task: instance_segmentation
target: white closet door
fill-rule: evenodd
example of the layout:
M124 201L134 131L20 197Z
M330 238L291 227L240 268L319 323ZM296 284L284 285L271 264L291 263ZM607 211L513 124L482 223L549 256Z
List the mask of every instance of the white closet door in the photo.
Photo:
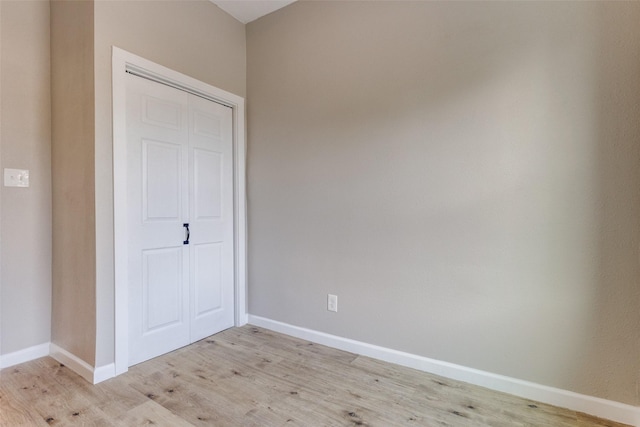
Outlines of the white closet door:
M189 152L191 240L190 249L191 313L191 340L196 341L234 325L233 246L233 163L232 140L232 109L190 94L189 99Z
M129 366L168 352L232 326L234 317L233 272L232 120L229 114L218 114L230 109L179 90L135 76L127 75L127 172L129 296ZM183 224L189 224L190 235L189 244L185 244L186 229Z

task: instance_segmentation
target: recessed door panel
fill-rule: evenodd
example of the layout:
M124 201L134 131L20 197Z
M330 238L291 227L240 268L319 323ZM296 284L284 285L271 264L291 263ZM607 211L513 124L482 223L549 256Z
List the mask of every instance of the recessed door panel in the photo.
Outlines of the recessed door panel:
M148 250L143 251L143 275L142 279L143 295L143 335L159 330L183 321L182 304L183 296L182 263L182 247Z
M146 95L142 95L142 114L141 116L142 122L150 125L162 127L170 129L179 130L182 124L182 115L181 113L182 107L181 103L172 102L168 100L164 100L154 97Z
M207 138L221 138L222 134L222 128L221 117L201 111L195 111L193 114L193 131L194 135L201 136Z
M202 244L194 246L193 278L195 295L194 303L195 313L195 318L199 318L205 315L222 308L223 295L222 270L222 243L213 243L209 244Z
M179 220L180 212L182 171L181 170L181 145L149 140L143 140L142 155L143 181L143 209L145 221L162 220Z
M221 217L222 193L222 166L223 158L222 153L209 151L201 149L193 149L194 163L194 197L195 219L214 219Z

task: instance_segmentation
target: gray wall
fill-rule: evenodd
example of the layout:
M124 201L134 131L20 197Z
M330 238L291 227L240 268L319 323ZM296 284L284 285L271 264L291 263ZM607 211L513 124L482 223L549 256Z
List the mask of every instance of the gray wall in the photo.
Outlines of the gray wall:
M640 119L640 3L299 2L247 25L249 248L249 308L251 314L457 364L635 405L639 403L637 388L640 369L639 323ZM326 311L326 293L339 295L339 313Z
M30 169L30 188L4 187L0 175L0 190L1 204L0 217L1 251L0 282L0 354L6 354L49 342L51 326L51 180L50 88L49 20L50 10L48 1L0 1L1 16L0 29L0 84L2 91L0 101L0 170L7 168Z

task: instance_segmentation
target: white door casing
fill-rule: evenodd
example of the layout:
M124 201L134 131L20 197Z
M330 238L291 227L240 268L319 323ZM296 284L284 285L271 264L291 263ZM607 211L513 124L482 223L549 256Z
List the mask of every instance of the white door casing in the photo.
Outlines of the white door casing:
M199 241L188 249L187 259L191 265L180 272L176 266L173 271L168 260L177 260L180 250L184 261L185 249L171 246L149 256L147 262L161 264L176 277L184 277L186 270L191 276L209 278L216 276L215 261L205 266L201 260L199 266L195 260L213 254L233 261L233 271L225 277L233 281L233 293L220 294L210 290L191 287L190 293L200 293L203 303L189 308L191 314L190 323L194 323L189 340L196 340L205 334L197 325L199 320L217 315L217 303L234 304L235 317L224 321L239 326L247 323L246 290L246 225L244 103L242 98L169 69L117 48L113 47L112 67L113 87L114 175L114 231L115 267L115 375L126 372L129 365L129 338L128 251L129 230L127 224L128 201L127 196L126 94L126 70L132 70L136 74L197 95L192 103L196 112L199 108L199 97L222 103L227 115L231 114L232 122L226 131L232 135L233 143L226 153L208 149L207 144L211 145L212 129L201 126L200 132L193 128L190 132L201 133L201 147L195 147L186 157L187 169L197 169L197 162L210 165L221 159L217 156L231 158L231 167L221 170L220 180L232 180L232 203L220 204L221 213L233 222L233 228L227 227L227 235L232 235L232 248L227 250L214 242ZM148 141L147 152L168 162L172 155L171 144L165 146ZM212 230L220 219L209 218L212 205L206 199L202 207L201 224L195 227L205 231L207 222ZM155 328L170 322L171 316L165 313L153 319ZM211 115L209 111L200 109L199 113L194 113L186 120L193 125L197 125L197 117ZM153 205L150 210L167 208ZM195 303L190 294L185 300ZM192 184L194 191L198 185L194 180ZM221 283L225 279L223 272L220 276ZM180 164L185 163L182 155ZM179 231L182 239L184 230ZM214 104L202 99L206 104ZM195 278L187 276L187 281ZM183 305L173 305L182 309Z

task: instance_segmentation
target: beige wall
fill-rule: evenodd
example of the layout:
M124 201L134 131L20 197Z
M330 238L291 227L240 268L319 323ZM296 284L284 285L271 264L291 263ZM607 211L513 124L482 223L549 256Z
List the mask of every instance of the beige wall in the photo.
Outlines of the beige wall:
M247 25L248 83L249 309L252 314L453 363L630 404L638 405L639 304L640 132L638 101L640 94L640 3L299 2ZM339 295L339 313L326 311L326 293Z
M95 246L94 158L93 31L93 3L88 1L56 1L51 2L52 108L53 232L53 305L52 342L79 357L92 366L95 360L96 305L95 278L96 253Z
M113 298L114 285L113 268L113 232L111 74L111 46L115 46L240 96L244 97L246 91L245 26L208 1L131 1L123 2L101 1L95 3L95 106L96 116L95 143L96 207L97 299L98 303L97 324L97 345L96 366L103 366L114 361Z
M0 107L0 168L30 169L30 188L0 187L1 206L0 215L1 251L0 302L0 350L4 355L50 341L51 294L51 162L49 50L49 1L1 1L0 41L0 73L2 93Z

